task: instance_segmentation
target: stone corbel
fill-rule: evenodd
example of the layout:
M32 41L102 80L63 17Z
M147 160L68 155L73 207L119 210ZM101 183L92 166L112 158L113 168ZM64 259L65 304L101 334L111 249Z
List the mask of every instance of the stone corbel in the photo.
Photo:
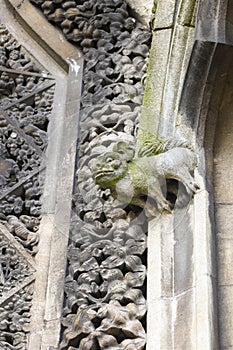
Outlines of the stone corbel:
M137 155L134 157L134 150L127 143L121 142L115 145L112 152L107 152L91 162L91 168L95 182L103 188L110 188L114 197L125 204L132 204L144 208L147 216L151 218L164 211L170 212L174 206L182 207L187 205L198 188L198 184L194 181L193 172L197 164L197 158L187 141L178 140L169 140L162 142L148 135L148 139L144 138L144 144L138 151ZM172 193L178 200L169 202L168 198ZM174 189L174 180L178 182L175 187Z

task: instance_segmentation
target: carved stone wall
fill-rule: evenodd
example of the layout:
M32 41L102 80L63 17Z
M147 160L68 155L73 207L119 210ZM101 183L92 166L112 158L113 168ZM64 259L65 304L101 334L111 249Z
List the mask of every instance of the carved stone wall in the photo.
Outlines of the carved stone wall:
M4 24L0 24L0 306L1 310L0 321L0 349L27 349L27 339L30 328L30 311L36 268L34 258L37 251L41 204L40 198L42 194L43 187L44 169L43 160L47 144L47 130L53 103L54 80L47 70L38 63L17 41Z
M150 350L185 349L200 349L211 350L231 346L231 333L232 313L228 311L231 304L231 270L225 268L232 260L228 244L228 206L232 202L221 203L221 178L214 176L220 196L216 203L219 229L227 232L226 238L220 231L218 248L220 277L218 281L220 289L219 317L221 345L218 341L215 280L216 281L214 241L215 237L210 181L206 176L207 168L205 153L212 152L203 141L213 124L208 123L214 111L218 111L221 105L229 116L231 103L221 104L222 86L228 74L225 63L231 67L231 55L226 48L217 49L219 41L231 44L231 1L200 2L196 0L157 0L154 7L152 54L149 69L151 79L148 86L149 97L144 105L141 129L147 129L164 138L174 136L176 129L182 130L197 147L199 162L195 176L201 189L187 208L177 208L171 213L160 214L150 221L148 229L144 211L135 206L120 203L107 189L103 190L94 183L90 169L94 159L107 151L111 151L123 141L131 148L135 148L143 91L142 83L150 38L150 32L134 18L126 0L104 0L48 1L36 0L37 7L42 9L46 17L75 45L82 48L85 60L78 154L74 189L62 325L60 334L60 310L66 254L66 240L63 222L69 223L70 198L65 198L67 177L64 170L75 151L64 136L61 140L66 145L59 150L62 167L54 167L52 174L58 174L59 181L54 182L60 197L52 198L60 204L54 207L54 223L45 224L50 240L45 239L43 248L52 251L43 265L44 251L40 250L42 266L41 271L46 285L39 297L34 295L34 311L39 304L40 313L35 315L31 333L30 350L41 349L144 349ZM3 213L0 218L1 246L0 286L1 290L1 324L0 345L7 349L27 349L27 339L29 332L30 312L35 266L34 258L37 248L37 227L40 217L40 195L43 185L43 156L46 145L47 123L38 122L39 100L43 101L43 94L39 87L44 85L48 101L52 95L50 83L54 83L48 73L32 57L28 60L22 47L18 46L19 56L11 49L12 37L5 43L3 27L1 58L4 69L1 74L2 98L0 126L3 130L4 145L0 162L0 186L7 190L0 199ZM71 57L69 61L73 74L70 84L76 87L80 78L81 67ZM70 109L65 120L73 123L78 97L73 93L67 105ZM28 8L28 1L9 0L18 10ZM219 162L215 167L219 171L225 170L220 165L225 148L215 149ZM148 326L145 319L146 298L148 302ZM231 142L228 134L224 139L231 148ZM216 65L212 62L216 53L219 59ZM73 180L71 161L69 182ZM147 229L148 233L148 259L147 256ZM224 214L219 214L224 204ZM146 289L146 273L149 281ZM59 333L62 341L58 346ZM226 59L222 67L222 56Z
M134 18L130 16L130 10L125 1L83 1L79 3L62 1L58 3L43 1L33 1L42 8L49 20L58 24L68 39L82 47L86 63L84 68L80 136L78 155L77 176L74 191L74 199L68 259L68 273L66 279L63 330L63 338L60 348L65 349L99 348L104 349L116 347L123 349L129 346L136 349L143 349L145 345L145 330L146 294L145 287L146 265L146 233L145 216L134 208L124 207L111 196L110 190L101 190L94 182L90 169L90 161L99 154L112 149L118 142L123 140L135 147L138 118L143 95L142 79L144 74L150 36L150 32Z
M146 289L145 285L146 267L146 242L147 225L144 212L131 205L123 205L113 198L109 190L103 190L94 183L90 169L93 160L100 154L111 151L123 141L130 147L135 149L137 131L143 94L142 82L150 39L150 32L130 15L130 10L125 1L104 1L60 2L34 1L43 11L49 20L59 26L68 39L81 46L85 60L79 142L77 171L74 192L74 199L65 290L65 300L61 349L127 348L144 349L146 325L145 319L146 305ZM148 109L144 109L147 130L157 133L160 113L163 109L162 137L174 136L174 111L178 112L178 102L182 89L179 83L184 78L191 50L185 48L187 35L193 36L193 24L195 16L196 1L190 1L191 10L186 13L183 3L178 6L173 2L172 6L177 16L170 15L165 25L161 22L154 22L154 43L157 49L150 62L150 73L157 78L150 80L151 93L147 101L152 102ZM174 253L174 239L179 239L190 224L191 217L186 210L178 210L174 216L170 216L169 228L162 224L158 229L159 234L163 234L161 227L169 231L168 239L164 235L162 246L166 240L169 244L168 252L164 252L165 265L161 260L161 271L153 264L153 268L165 275L157 274L158 279L163 275L167 291L162 290L161 299L162 306L157 315L158 320L164 303L168 304L164 296L164 292L171 300L171 309L165 314L169 321L166 330L173 321L171 314L175 311L172 305L175 301L179 306L187 301L182 291L190 290L189 306L184 311L190 315L189 324L193 321L193 315L190 311L193 298L192 280L188 275L174 288L172 275L173 271L168 262L172 261ZM171 102L166 76L167 65L175 73L172 78L173 88L176 89ZM171 56L169 43L182 36L183 40L178 52ZM187 219L182 229L176 228L175 234L173 225L183 220L186 215ZM185 245L192 246L192 236L187 234ZM150 343L149 348L153 349L155 336L150 333ZM162 66L164 75L155 74L157 66ZM190 271L192 267L191 254L186 253ZM157 299L152 296L154 289L150 287L151 300L158 305ZM189 333L184 341L187 345L192 343ZM169 345L173 334L164 334ZM168 110L161 102L162 95L167 102ZM161 53L165 52L163 44L166 46L166 61ZM157 12L164 11L161 2ZM160 247L153 242L150 248L152 252L154 246ZM183 344L182 339L178 339L177 344ZM177 59L182 67L174 64ZM150 315L155 310L152 305ZM167 2L165 8L170 8ZM151 321L150 332L153 326ZM155 70L152 63L156 64Z

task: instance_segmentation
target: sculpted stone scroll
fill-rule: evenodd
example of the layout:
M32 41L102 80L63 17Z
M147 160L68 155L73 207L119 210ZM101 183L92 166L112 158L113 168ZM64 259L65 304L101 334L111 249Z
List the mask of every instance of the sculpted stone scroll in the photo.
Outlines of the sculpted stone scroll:
M103 188L107 188L111 189L113 196L122 202L135 205L145 209L147 216L154 216L157 212L168 211L172 210L166 197L167 191L167 185L166 180L176 180L184 185L183 195L178 197L179 205L185 204L198 189L198 185L193 178L192 173L197 164L197 160L194 152L186 147L181 143L173 148L167 150L160 154L156 154L153 148L148 151L139 152L139 154L144 153L147 155L134 157L133 149L127 144L123 142L119 142L114 148L112 152L108 152L96 158L91 164L91 168L95 182Z

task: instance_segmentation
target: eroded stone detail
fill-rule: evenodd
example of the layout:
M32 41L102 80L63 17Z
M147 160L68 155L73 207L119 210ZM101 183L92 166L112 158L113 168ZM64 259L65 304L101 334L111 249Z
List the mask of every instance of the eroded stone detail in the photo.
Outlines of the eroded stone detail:
M0 322L0 349L27 349L27 335L29 331L30 311L35 271L34 255L36 254L39 238L38 231L40 222L41 206L40 198L43 190L44 169L42 167L43 157L47 144L47 129L52 109L54 86L54 81L49 74L35 59L31 57L10 33L4 25L0 24L0 307L1 311Z
M78 164L77 179L75 190L68 259L69 263L65 290L66 294L63 325L64 331L61 349L90 349L94 348L107 349L117 348L124 349L130 346L135 349L144 349L145 343L145 327L144 318L146 310L145 289L146 265L145 251L146 247L146 224L144 228L145 215L134 207L122 205L118 200L113 198L109 189L103 189L95 184L90 168L90 163L98 154L110 150L122 139L135 146L135 136L138 113L137 107L132 111L130 106L118 105L113 105L95 109L94 114L95 118L88 121L91 126L87 132L86 128L82 134L82 140L79 145L79 151L80 159Z

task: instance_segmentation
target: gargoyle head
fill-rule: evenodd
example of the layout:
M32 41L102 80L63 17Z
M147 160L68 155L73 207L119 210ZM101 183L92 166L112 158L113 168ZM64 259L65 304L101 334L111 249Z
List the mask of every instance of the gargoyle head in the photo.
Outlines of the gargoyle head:
M122 142L120 142L114 147L112 152L107 152L102 155L98 156L95 160L92 161L91 168L92 174L94 179L96 183L105 188L111 188L115 186L117 182L123 178L127 172L128 168L128 162L133 158L134 152L132 147Z
M126 173L128 168L127 161L123 159L121 155L115 152L106 152L105 154L96 158L93 162L91 166L91 170L96 183L105 188L110 188L114 186L118 181L124 177Z

